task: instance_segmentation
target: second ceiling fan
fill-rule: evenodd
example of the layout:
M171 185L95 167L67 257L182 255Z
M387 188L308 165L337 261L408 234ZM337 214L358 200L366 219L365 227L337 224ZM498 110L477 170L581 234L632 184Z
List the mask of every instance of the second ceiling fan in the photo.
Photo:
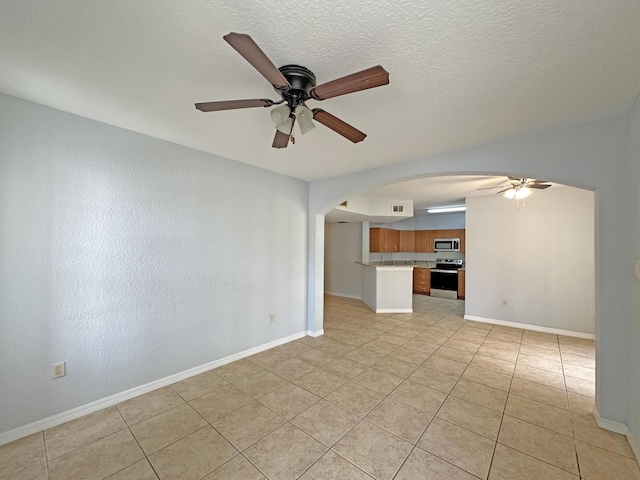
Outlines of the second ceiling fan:
M267 99L256 99L236 100L196 103L195 107L200 111L205 112L280 105L271 111L271 118L276 124L276 132L272 147L277 148L286 148L292 136L293 128L296 119L303 134L314 128L312 120L315 120L351 141L355 143L365 140L366 134L320 108L309 109L306 105L307 100L323 100L354 92L389 84L389 73L381 66L376 66L317 86L315 75L308 69L299 65L287 65L277 68L249 35L232 32L222 37L261 74L265 77L281 97L278 101Z
M503 189L495 193L499 194L504 193L507 198L520 200L531 194L530 189L545 189L550 187L553 185L544 180L540 180L527 178L507 177L508 179L507 183L492 187L479 188L478 190L485 190L497 188L501 188Z

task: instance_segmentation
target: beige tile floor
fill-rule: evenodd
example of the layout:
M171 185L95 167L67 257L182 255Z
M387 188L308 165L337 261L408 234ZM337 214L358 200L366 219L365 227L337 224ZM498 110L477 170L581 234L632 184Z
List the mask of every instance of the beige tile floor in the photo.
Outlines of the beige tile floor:
M528 479L553 480L640 480L640 470L625 437L599 428L592 417L594 386L594 342L466 321L462 302L415 295L413 314L375 315L360 301L327 296L324 336L297 340L45 431L0 447L0 480L140 479L357 479L511 480Z

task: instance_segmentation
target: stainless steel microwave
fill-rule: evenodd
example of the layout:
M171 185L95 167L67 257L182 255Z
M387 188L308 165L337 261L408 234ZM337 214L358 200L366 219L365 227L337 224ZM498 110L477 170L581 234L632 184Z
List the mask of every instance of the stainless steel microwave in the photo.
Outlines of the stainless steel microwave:
M460 238L447 238L445 239L434 239L434 252L460 252Z

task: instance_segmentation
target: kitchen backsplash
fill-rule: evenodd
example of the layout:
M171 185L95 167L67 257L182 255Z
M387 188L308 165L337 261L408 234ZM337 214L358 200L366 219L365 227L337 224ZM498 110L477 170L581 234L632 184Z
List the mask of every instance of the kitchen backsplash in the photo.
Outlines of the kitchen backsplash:
M465 259L465 254L454 252L443 252L439 253L369 253L369 263L376 263L381 255L383 261L425 261L423 262L434 261L441 258L450 259Z

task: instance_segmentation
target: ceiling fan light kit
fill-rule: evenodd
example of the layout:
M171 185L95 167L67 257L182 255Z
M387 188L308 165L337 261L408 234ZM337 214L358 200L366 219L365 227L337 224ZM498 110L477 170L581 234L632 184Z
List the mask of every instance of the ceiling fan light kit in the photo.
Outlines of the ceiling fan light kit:
M313 112L307 107L302 105L298 105L295 110L295 116L298 122L298 125L300 129L302 134L306 134L315 127L314 123L312 122L313 116Z
M485 187L478 190L484 190L498 188L504 188L496 193L498 194L504 193L505 198L512 199L521 200L531 195L531 189L545 189L550 187L553 185L546 181L528 178L507 177L508 183L492 187Z
M531 195L531 190L526 187L517 186L506 191L504 196L509 199L523 199Z
M271 111L270 115L276 126L276 132L272 146L276 148L286 148L290 139L294 143L292 132L296 119L303 135L315 127L313 119L354 143L364 140L365 134L347 123L321 109L309 109L305 102L309 100L320 101L338 96L389 84L389 74L380 65L316 86L316 77L308 68L298 65L287 65L277 68L252 39L249 35L232 32L222 37L269 82L281 97L280 101L273 101L269 99L254 99L196 103L195 108L203 112L258 107L267 107L282 104Z

